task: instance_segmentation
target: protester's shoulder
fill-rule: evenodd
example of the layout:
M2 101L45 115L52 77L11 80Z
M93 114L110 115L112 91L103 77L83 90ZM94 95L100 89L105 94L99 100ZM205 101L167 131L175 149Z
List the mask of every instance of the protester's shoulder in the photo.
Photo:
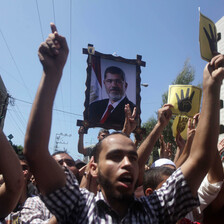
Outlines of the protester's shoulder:
M31 196L33 197L28 197L24 204L24 207L30 207L30 208L35 206L36 207L45 207L45 205L41 199L40 196Z
M91 156L92 153L96 146L97 145L92 145L90 146L89 146L85 148L86 152L86 156Z
M66 195L66 197L75 198L79 197L82 193L85 196L87 196L87 194L91 194L88 190L84 191L79 188L79 184L78 181L75 176L68 168L64 167L63 168L66 178L66 183L63 187L58 189L53 192L52 192L46 196L41 195L41 201L42 199L45 203L49 198L56 198L61 197L62 200L64 200L64 195Z
M160 195L170 194L171 196L171 192L175 192L179 193L182 192L178 190L180 190L184 187L185 187L189 188L182 172L180 168L179 168L166 180L160 188L154 191L157 195L162 196Z
M183 183L179 185L183 186L188 184L187 183L183 174L181 170L181 168L179 168L174 172L173 173L170 177L169 177L165 183L165 184L170 186L175 185L176 185L177 182L181 182ZM161 189L160 187L159 191ZM162 186L164 186L163 184Z
M181 168L178 168L166 181L162 186L160 189L154 191L159 197L172 198L182 198L182 196L186 198L187 199L195 201L196 205L198 202L198 197L194 197L191 192L190 186L188 184L181 170Z
M124 100L125 104L129 104L131 109L132 109L136 106L133 102L129 100L127 96L124 98Z
M94 102L90 104L90 108L95 107L106 104L108 103L108 99L101 99L103 100L99 100Z
M86 147L87 150L93 150L95 148L96 144L95 145L91 145Z

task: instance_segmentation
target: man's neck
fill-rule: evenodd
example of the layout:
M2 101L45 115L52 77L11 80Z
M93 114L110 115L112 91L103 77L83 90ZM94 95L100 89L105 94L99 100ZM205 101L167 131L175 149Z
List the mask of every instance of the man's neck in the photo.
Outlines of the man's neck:
M127 213L131 203L133 201L133 197L132 196L124 198L120 198L110 197L110 195L108 196L106 196L105 192L101 189L103 194L106 201L109 205L120 217L121 218L123 218Z
M111 103L115 109L115 107L127 96L124 95L121 99L117 101L112 101L114 100L109 99L109 105Z

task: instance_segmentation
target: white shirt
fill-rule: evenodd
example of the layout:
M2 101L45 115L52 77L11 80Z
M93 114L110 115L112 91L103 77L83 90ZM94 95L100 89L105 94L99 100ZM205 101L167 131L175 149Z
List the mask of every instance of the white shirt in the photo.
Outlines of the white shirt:
M107 111L107 110L110 104L111 105L113 106L113 109L111 110L111 114L113 111L118 105L126 96L124 95L120 100L113 103L111 103L110 99L108 102L108 104L106 108L104 113L101 118L102 119Z

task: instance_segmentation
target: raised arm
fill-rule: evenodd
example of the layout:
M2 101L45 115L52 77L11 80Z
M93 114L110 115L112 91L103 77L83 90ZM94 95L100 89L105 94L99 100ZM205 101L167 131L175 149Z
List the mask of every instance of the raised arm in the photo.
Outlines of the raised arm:
M224 77L224 70L223 66L224 62L224 55L216 55L206 66L204 70L203 81L203 96L202 109L199 123L197 127L190 154L188 158L185 163L180 167L190 187L193 194L195 195L197 194L197 190L201 182L208 171L215 157L216 150L219 132L219 118L220 108L219 101L220 89L222 81Z
M172 144L168 142L166 143L165 143L163 135L160 135L159 141L160 145L160 158L166 158L171 160L172 156Z
M129 104L126 104L124 109L125 115L125 121L123 127L122 132L128 135L129 137L130 135L135 129L137 125L137 123L135 119L136 117L136 108L135 106L132 113L131 110L131 109Z
M176 143L177 146L175 155L174 160L175 165L181 155L182 153L186 142L185 141L182 137L179 132L178 132L175 139Z
M25 139L25 144L24 148L25 154L32 172L34 175L40 190L43 194L47 194L65 185L65 176L63 170L51 156L48 149L51 125L53 104L58 86L60 81L69 50L65 38L57 33L55 25L51 24L52 33L48 37L40 46L38 53L39 58L43 66L43 74L38 88L29 119Z
M138 149L137 153L138 153L139 173L139 185L141 185L143 180L144 168L147 161L149 157L156 142L159 138L162 132L167 125L172 115L172 113L170 109L173 106L169 104L165 104L162 108L159 109L158 114L158 121L157 123L151 132L140 146Z
M16 154L7 140L1 129L0 130L0 172L3 176L4 180L4 182L0 187L0 218L2 218L6 216L15 208L17 204L22 191L24 182L23 177L22 169L17 156Z
M189 118L188 122L187 135L187 140L183 150L181 154L175 163L177 168L181 166L187 159L190 154L192 143L195 135L196 129L196 127L198 123L200 114L198 113L193 117L193 121Z
M85 148L83 144L84 140L84 127L80 127L78 131L79 136L78 143L78 151L79 153L84 155L85 157L87 154L87 148Z

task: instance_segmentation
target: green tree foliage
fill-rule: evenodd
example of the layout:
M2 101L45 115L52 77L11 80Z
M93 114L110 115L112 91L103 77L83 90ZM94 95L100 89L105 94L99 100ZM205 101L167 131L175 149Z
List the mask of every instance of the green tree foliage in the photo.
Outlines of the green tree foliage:
M191 85L195 78L195 72L194 68L190 65L190 61L188 58L184 63L183 69L181 71L177 76L175 80L172 83L172 85L182 84L183 85ZM162 104L163 106L166 102L167 104L168 96L168 91L166 91L162 96Z
M195 72L194 68L190 65L190 62L188 58L184 63L183 69L180 72L172 83L172 85L178 84L191 85L193 82L195 78ZM173 119L171 119L169 123L163 132L164 139L166 143L168 142L172 143L172 148L173 152L175 151L176 147L175 141L172 134L172 129ZM148 121L142 124L142 127L146 129L146 133L143 136L143 140L145 139L152 130L155 125L157 121L157 118L153 117L150 117ZM154 145L153 153L153 157L154 159L158 159L158 154L159 142L158 140L155 146ZM162 96L162 106L167 103L168 97L168 91L166 91ZM200 83L198 86L200 87Z
M19 145L12 144L12 146L15 151L17 155L22 155L23 153L23 146Z

